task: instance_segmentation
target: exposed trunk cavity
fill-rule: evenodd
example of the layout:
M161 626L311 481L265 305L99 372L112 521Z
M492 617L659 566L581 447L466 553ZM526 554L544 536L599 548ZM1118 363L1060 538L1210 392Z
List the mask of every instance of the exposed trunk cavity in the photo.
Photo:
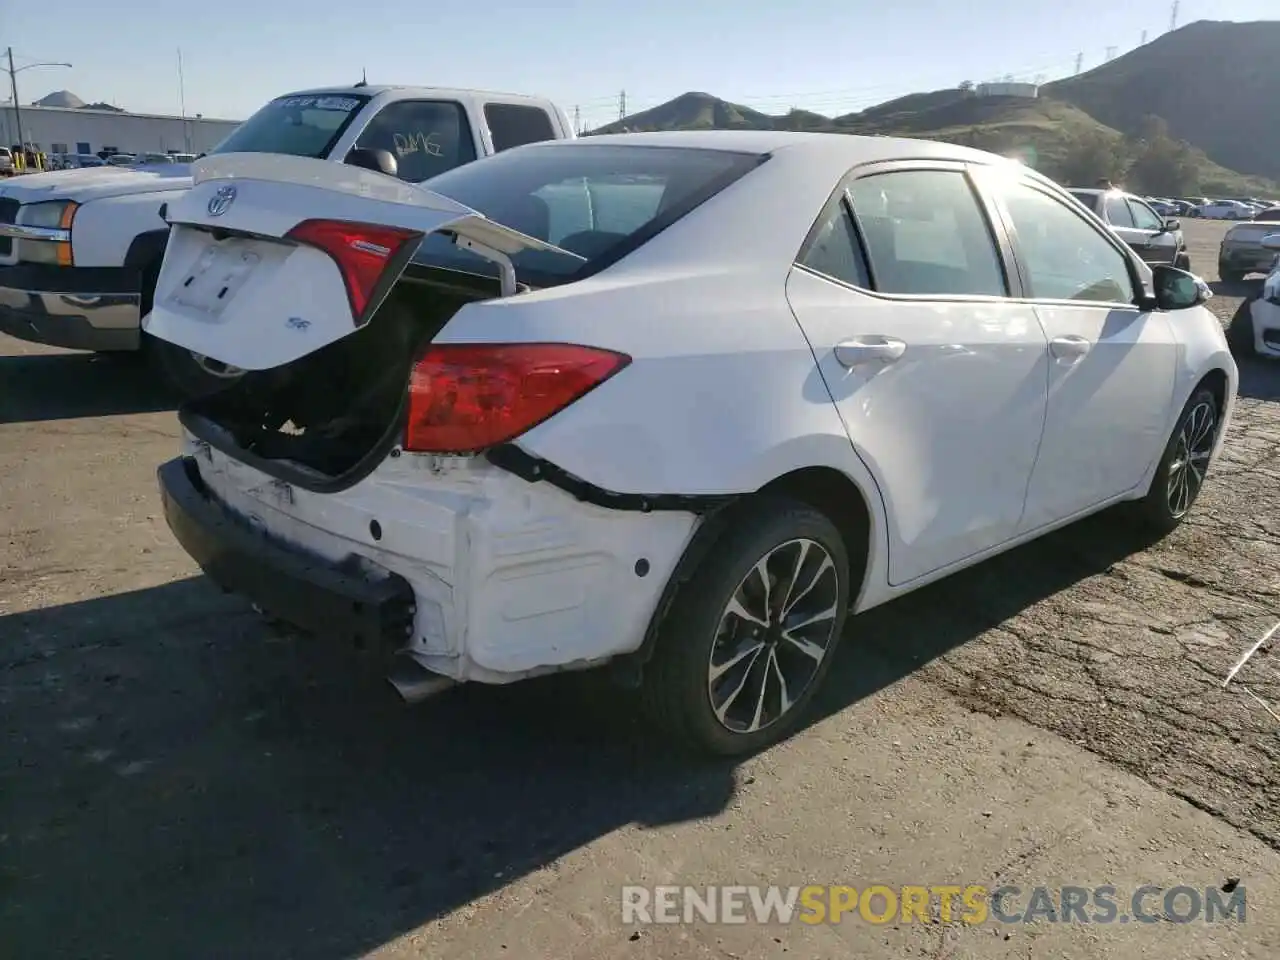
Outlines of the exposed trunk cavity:
M480 293L473 287L403 280L365 327L311 354L273 369L246 372L226 389L186 404L179 414L184 425L199 438L264 472L307 488L332 491L353 484L375 466L399 437L411 371L416 357L462 305L496 295L496 284Z

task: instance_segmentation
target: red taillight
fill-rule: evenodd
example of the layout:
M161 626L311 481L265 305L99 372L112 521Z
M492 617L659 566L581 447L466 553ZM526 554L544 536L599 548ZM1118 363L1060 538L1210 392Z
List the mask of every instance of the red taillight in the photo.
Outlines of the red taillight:
M389 265L398 259L410 243L422 239L422 232L371 224L315 219L303 221L286 234L287 239L318 248L330 256L340 269L346 288L353 317L357 325L362 322L380 280Z
M405 449L416 452L443 453L471 453L508 441L562 410L629 364L630 356L601 349L566 344L532 343L528 344L448 344L432 346L414 368L410 381Z

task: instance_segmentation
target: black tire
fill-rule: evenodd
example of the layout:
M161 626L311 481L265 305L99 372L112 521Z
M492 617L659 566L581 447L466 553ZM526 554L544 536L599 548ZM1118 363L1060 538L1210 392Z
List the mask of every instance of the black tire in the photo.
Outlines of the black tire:
M848 550L835 526L825 515L802 503L770 497L758 499L706 554L707 560L680 589L660 627L653 658L645 669L640 697L645 713L683 748L725 757L755 752L786 737L800 720L828 674L844 625L850 598ZM757 565L768 560L774 571L785 572L806 541L825 550L808 552L790 582L812 578L812 585L800 594L806 604L820 605L818 612L800 611L796 616L818 616L832 603L835 612L812 625L816 632L803 638L826 650L813 668L799 647L766 630L763 642L753 639L754 623L729 612L730 601L760 592L745 581ZM755 646L757 654L741 659L742 671L736 667L723 673L724 686L732 686L740 676L739 690L758 703L777 716L755 729L732 730L732 710L722 723L712 703L711 656L721 646L721 622L733 622L731 637L740 651ZM782 710L777 677L789 673L802 692L789 691L790 708ZM748 681L770 669L771 694L755 695ZM830 559L830 571L813 577L816 561ZM739 706L731 696L728 707ZM792 600L792 613L801 605Z
M1181 523L1197 499L1204 482L1204 473L1194 469L1192 460L1203 456L1201 471L1208 468L1207 458L1221 428L1221 411L1215 395L1206 388L1199 386L1185 405L1168 440L1147 495L1137 503L1137 516L1147 530L1159 536L1169 533ZM1177 477L1185 478L1187 498L1183 500ZM1207 424L1199 419L1207 408L1211 418ZM1186 457L1187 449L1184 442L1190 445L1190 457Z
M141 351L151 369L160 376L167 386L185 400L197 399L226 388L235 381L209 373L191 352L143 332L141 336ZM156 282L158 278L160 262L152 263L143 273L140 312L140 318L146 316L151 310Z
M1173 262L1173 266L1178 269L1191 272L1191 260L1188 252L1184 250L1177 254Z

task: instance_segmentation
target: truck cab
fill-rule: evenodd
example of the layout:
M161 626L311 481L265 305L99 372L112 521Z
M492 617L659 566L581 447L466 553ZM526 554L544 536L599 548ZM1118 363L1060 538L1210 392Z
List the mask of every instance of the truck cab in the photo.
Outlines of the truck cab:
M188 164L166 163L148 166L68 170L24 176L0 183L0 331L25 340L90 351L147 351L160 370L185 393L201 393L219 385L223 374L214 363L143 334L141 320L149 311L169 231L164 210L192 184ZM272 99L208 153L280 154L364 166L415 184L462 164L527 143L574 136L564 112L546 98L452 88L358 85L298 91Z

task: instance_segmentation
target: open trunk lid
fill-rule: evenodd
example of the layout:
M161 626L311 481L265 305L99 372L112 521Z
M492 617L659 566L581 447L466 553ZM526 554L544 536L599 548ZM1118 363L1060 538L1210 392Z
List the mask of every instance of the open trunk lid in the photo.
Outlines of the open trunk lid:
M541 249L575 255L506 227L445 196L373 171L323 160L267 154L227 154L206 158L193 165L193 188L169 205L168 218L172 227L150 314L142 323L147 333L242 370L264 370L289 363L354 333L368 322L427 234L449 233L460 246L500 264L504 296L517 291L510 257L524 250Z

